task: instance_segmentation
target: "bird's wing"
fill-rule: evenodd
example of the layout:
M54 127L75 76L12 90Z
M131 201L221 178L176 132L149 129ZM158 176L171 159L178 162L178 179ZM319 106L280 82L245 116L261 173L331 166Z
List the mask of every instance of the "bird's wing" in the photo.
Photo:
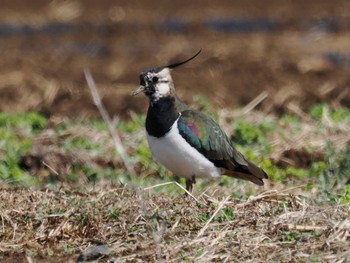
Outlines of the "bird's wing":
M238 151L236 151L233 147L230 140L213 119L199 112L192 110L187 110L182 112L178 122L178 128L181 135L191 145L217 166L229 169L235 166L234 162L241 165L247 164L244 158ZM235 161L232 162L232 157Z
M261 178L267 178L267 174L262 170L249 161L245 159L241 153L236 150L227 136L213 119L199 112L192 110L186 110L182 112L177 124L180 135L193 147L201 153L218 167L223 168L228 172L227 175L251 181L258 184L263 184ZM243 177L246 175L250 175L245 178ZM250 177L251 174L254 177Z

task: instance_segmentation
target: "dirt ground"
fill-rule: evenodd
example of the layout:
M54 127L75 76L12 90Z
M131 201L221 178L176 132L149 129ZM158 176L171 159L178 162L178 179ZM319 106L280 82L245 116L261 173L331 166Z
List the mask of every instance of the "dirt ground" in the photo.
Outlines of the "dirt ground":
M297 108L307 111L314 102L327 102L337 105L350 106L350 4L347 0L329 1L207 1L115 1L106 0L102 1L1 1L0 13L0 110L13 112L38 111L48 116L56 115L74 117L82 116L100 117L93 104L83 74L83 68L90 68L102 93L106 107L111 114L126 117L130 111L145 112L146 100L141 96L133 98L129 95L133 88L138 86L138 75L142 70L187 58L202 48L202 54L194 61L173 73L179 95L189 103L193 103L193 95L203 94L217 107L232 107L238 104L245 105L265 90L269 95L258 107L265 111L288 112Z
M81 191L74 191L62 189L58 191L27 189L11 189L1 188L0 196L4 201L2 207L2 224L4 229L3 236L1 262L9 263L16 262L30 263L53 262L77 262L78 255L88 247L92 247L97 244L106 244L110 249L109 262L251 262L346 262L349 258L349 222L347 205L330 205L322 207L315 205L312 200L301 197L296 187L288 193L283 191L267 191L245 201L228 197L224 198L214 189L196 194L197 202L182 195L175 197L169 194L155 195L142 188L132 190L125 187L108 185L99 185L95 191L88 187ZM15 246L18 256L3 259L3 255L12 254ZM108 262L106 258L95 262ZM60 258L59 254L72 255ZM215 212L217 217L209 219Z

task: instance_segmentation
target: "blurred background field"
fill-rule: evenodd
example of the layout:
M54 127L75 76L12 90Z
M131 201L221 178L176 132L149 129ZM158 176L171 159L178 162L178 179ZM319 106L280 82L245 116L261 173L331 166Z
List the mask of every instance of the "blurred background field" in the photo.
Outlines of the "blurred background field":
M0 205L2 221L0 249L5 255L0 260L21 260L25 257L48 260L53 255L61 255L63 263L91 244L102 243L109 245L112 255L128 262L136 262L145 256L148 261L203 261L208 254L213 261L231 260L238 253L240 261L264 262L267 256L276 257L276 261L306 261L345 262L349 260L350 234L349 214L350 188L350 2L346 1L119 1L2 1L0 15L0 176L4 201ZM199 180L195 193L199 204L191 200L183 201L183 190L175 185L156 186L169 181L184 182L153 162L144 135L144 124L147 101L143 96L131 97L131 92L138 84L140 71L188 57L201 48L202 54L189 64L172 72L178 95L191 105L213 116L231 137L238 149L268 172L270 179L263 188L228 178L209 183ZM130 174L115 149L107 128L93 102L83 74L84 68L90 68L107 110L122 141L128 160L136 174ZM8 196L17 196L24 208L32 204L21 195L33 196L33 205L53 201L53 206L36 205L33 209L18 209L18 202ZM230 241L248 243L245 247L230 252ZM248 221L241 207L254 214L255 222ZM56 220L43 221L37 217L38 212L44 218L59 214ZM102 227L111 223L119 232L111 233ZM188 212L175 211L171 208L188 206ZM306 232L304 228L292 228L289 224L311 227ZM54 193L67 202L54 202ZM121 231L120 221L131 227ZM257 243L247 241L251 236L261 241ZM197 235L204 226L206 231L201 238ZM211 218L216 208L220 208L218 216ZM182 243L186 241L191 249L186 249ZM222 243L214 250L219 238ZM67 226L76 223L77 229Z
M217 2L213 3L200 1L182 2L165 1L161 3L133 1L30 1L3 1L0 18L1 54L0 70L1 110L9 112L38 111L48 116L56 115L75 117L79 115L100 117L92 103L82 72L84 67L90 67L102 92L106 106L110 113L126 117L130 111L145 112L146 102L142 97L130 100L130 90L138 84L138 74L145 69L181 59L202 48L203 52L199 58L185 68L173 72L180 96L190 102L194 94L204 94L215 106L232 108L239 104L245 105L263 91L269 92L269 96L258 108L265 111L282 113L296 107L307 111L315 102L324 102L346 106L350 104L349 85L350 52L348 44L350 40L349 3L345 1L287 1L282 4L278 1L253 1Z

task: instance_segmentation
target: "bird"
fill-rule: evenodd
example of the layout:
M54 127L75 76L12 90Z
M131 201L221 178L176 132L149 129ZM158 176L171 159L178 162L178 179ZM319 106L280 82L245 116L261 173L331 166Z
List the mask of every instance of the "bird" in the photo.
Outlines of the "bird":
M194 59L201 53L200 49L196 54L186 60L165 66L152 68L140 73L139 77L141 85L132 92L133 97L141 92L147 97L149 102L145 124L147 141L153 157L157 161L171 171L174 175L185 178L186 186L186 190L192 192L197 178L215 179L223 175L239 179L246 180L261 186L268 177L266 172L247 159L236 149L228 136L212 118L199 111L192 108L186 104L177 96L174 83L170 71Z

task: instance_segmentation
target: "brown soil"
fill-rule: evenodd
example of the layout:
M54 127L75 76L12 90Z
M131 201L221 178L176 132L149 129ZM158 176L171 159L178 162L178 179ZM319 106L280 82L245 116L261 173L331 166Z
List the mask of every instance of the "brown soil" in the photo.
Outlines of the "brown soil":
M96 191L86 187L82 191L62 188L58 191L27 189L11 189L1 188L0 195L3 201L1 212L3 229L1 262L75 262L81 252L98 244L106 244L110 251L109 258L115 258L114 262L223 262L234 262L238 260L243 262L346 262L349 255L349 228L348 209L347 205L336 205L318 206L310 199L298 194L297 188L288 192L272 190L251 197L248 201L229 198L235 188L227 189L219 192L214 189L208 189L202 193L196 193L197 201L182 195L172 197L165 185L161 195L141 188L130 189L109 184L97 186ZM70 253L70 258L58 256ZM107 258L103 260L97 262L107 262ZM208 219L215 213L215 217Z
M202 47L202 53L196 60L174 72L174 79L180 96L191 104L194 94L203 94L218 107L232 107L238 104L246 104L263 91L268 91L269 95L259 106L262 110L284 112L296 107L306 110L315 102L330 102L336 105L350 106L350 20L350 4L347 0L329 1L249 1L221 2L185 1L132 1L56 1L50 2L38 0L28 2L3 0L0 12L0 48L1 52L0 71L0 110L14 112L39 111L49 116L55 115L100 117L93 104L83 76L83 69L87 67L91 69L103 96L105 105L111 114L127 116L129 111L145 112L146 100L141 96L132 99L130 93L138 84L138 75L142 70L186 58ZM234 32L222 32L211 27L207 22L219 19L236 19L242 23L233 27ZM6 31L6 26L12 26L10 32Z

